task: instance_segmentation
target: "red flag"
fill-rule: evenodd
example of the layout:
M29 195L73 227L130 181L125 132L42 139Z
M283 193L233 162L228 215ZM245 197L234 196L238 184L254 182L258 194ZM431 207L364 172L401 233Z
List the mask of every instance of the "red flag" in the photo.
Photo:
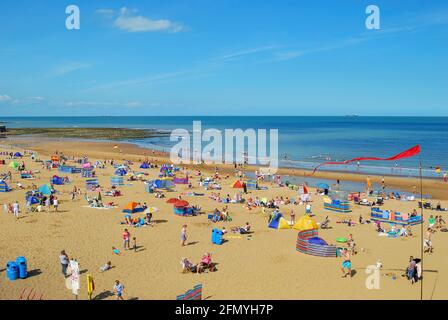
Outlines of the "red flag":
M413 147L396 155L389 158L367 157L363 157L355 158L350 160L346 160L341 162L327 162L320 164L314 169L313 174L317 171L318 168L324 165L328 165L347 164L351 162L358 161L390 161L397 160L414 156L420 153L421 150L419 145L417 145Z

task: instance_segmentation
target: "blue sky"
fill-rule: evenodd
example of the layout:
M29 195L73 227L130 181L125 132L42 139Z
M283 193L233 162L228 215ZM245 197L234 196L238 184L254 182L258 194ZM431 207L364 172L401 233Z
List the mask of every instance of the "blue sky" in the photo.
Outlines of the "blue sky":
M357 0L309 1L285 0L176 0L145 1L53 0L27 1L0 1L0 115L68 115L343 115L355 113L362 115L448 115L448 2L444 0L368 1ZM82 29L69 31L65 27L65 8L72 3L80 7ZM381 30L369 30L365 28L366 8L371 3L381 9Z

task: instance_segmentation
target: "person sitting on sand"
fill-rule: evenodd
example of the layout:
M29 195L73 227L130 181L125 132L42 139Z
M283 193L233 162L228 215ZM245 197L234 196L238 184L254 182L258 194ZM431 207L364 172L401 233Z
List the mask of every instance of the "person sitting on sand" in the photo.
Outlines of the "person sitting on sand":
M181 261L182 268L182 272L185 273L189 272L198 273L198 270L197 265L193 265L188 259L189 258L182 258Z
M243 227L238 227L240 226L232 228L231 231L234 233L246 234L250 231L251 227L249 223L250 222L246 222L246 225Z
M383 233L386 231L381 227L381 223L380 221L376 221L375 223L376 227L376 231L379 233Z
M399 236L407 237L408 235L407 231L405 226L403 225L400 230L399 232Z
M202 258L200 263L198 265L198 273L200 273L206 270L214 271L214 266L213 268L211 254L209 253L205 253Z

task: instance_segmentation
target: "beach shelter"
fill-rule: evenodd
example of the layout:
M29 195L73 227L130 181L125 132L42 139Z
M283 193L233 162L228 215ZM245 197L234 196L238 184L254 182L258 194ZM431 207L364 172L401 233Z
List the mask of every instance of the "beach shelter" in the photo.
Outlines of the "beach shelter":
M188 184L189 182L188 176L184 177L186 178L174 178L173 181L174 184Z
M15 154L14 152L14 157L22 157L22 154L20 152L16 152Z
M303 230L319 229L317 224L312 218L307 215L304 215L297 220L293 227L294 229L302 231Z
M5 181L1 180L0 181L0 192L9 192L10 190L7 183Z
M143 212L144 210L138 203L134 202L129 202L125 207L123 210L124 213L132 213Z
M54 184L55 185L64 185L64 178L60 177L56 175L54 175L51 179L50 183Z
M111 186L115 186L115 187L119 186L123 186L124 185L124 181L122 176L113 176L110 178L110 182Z
M9 167L15 169L16 169L21 165L16 161L12 161L9 163Z
M50 185L49 184L45 184L45 185L40 186L38 190L38 191L44 195L47 195L48 196L52 194L52 189Z
M150 166L147 162L143 162L140 166L141 169L149 169L150 167Z
M232 186L232 188L243 188L243 185L241 181L239 180L238 180L234 182Z
M326 183L318 183L316 186L317 188L325 190L326 189L328 190L329 189L329 185Z
M126 170L122 168L118 168L115 172L115 175L119 176L123 176L126 175L127 171Z
M26 197L26 201L29 202L30 205L32 205L40 203L40 200L35 196L28 196L30 197Z
M257 182L254 180L248 180L246 184L247 185L247 189L250 190L256 190L257 188Z
M86 182L86 189L89 190L94 190L99 186L99 182L98 179L94 178L95 179L87 179Z
M269 228L278 229L290 229L290 226L287 220L283 217L281 213L277 213L271 221L268 226Z
M180 200L177 198L171 198L167 200L166 203L173 204L174 204Z

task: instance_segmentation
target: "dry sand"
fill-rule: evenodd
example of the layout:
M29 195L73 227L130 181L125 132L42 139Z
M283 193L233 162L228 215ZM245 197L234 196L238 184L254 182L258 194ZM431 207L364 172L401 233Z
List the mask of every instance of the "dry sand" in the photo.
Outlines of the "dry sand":
M110 294L115 280L119 279L126 287L125 299L172 299L197 284L203 284L204 297L215 299L420 299L420 283L411 286L401 275L410 255L420 257L420 227L413 227L414 237L394 239L379 237L371 224L350 227L335 222L346 215L323 210L322 196L313 195L313 211L317 222L323 221L326 215L330 216L332 229L319 231L319 235L329 243L335 243L335 238L353 233L359 252L352 260L355 273L353 279L341 278L340 259L314 257L298 253L295 249L297 230L274 230L267 227L267 217L261 215L261 209L249 211L240 204L229 204L232 222L214 224L207 221L206 215L188 218L174 216L171 205L145 192L141 181L120 188L124 195L116 198L103 197L103 202L113 201L119 205L116 209L102 210L83 207L88 204L82 198L72 203L69 193L75 185L85 190L84 180L78 175L69 175L74 181L69 185L58 187L61 212L21 214L21 218L17 220L10 214L0 212L0 299L17 299L24 288L33 288L43 295L43 299L73 299L73 295L65 286L65 281L60 271L59 252L64 248L70 257L78 259L82 272L79 299L87 299L86 273L93 275L96 287L94 294L99 299L115 299ZM88 155L90 160L119 159L136 160L156 156L147 150L124 144L115 149L108 143L18 139L2 141L1 151L31 149L37 151L40 159L47 159L55 150L78 157ZM433 239L435 250L432 255L424 254L424 299L447 299L448 265L446 233L436 232ZM153 227L130 228L131 236L137 236L138 252L124 251L122 256L112 256L111 246L122 247L121 234L125 226L120 224L123 219L122 209L128 201L145 202L160 209L153 217L159 222ZM250 222L254 231L250 241L246 236L231 238L221 246L210 244L211 228L224 226L228 229ZM181 274L180 257L187 257L197 263L204 252L211 252L217 265L217 272L201 274ZM208 198L211 192L198 187L194 177L194 189L188 191L185 186L177 186L176 191L166 194L168 198L190 191L205 193L205 197L183 197L192 204L201 206L207 213L224 205ZM26 280L8 281L5 270L6 262L22 255L27 258L30 275ZM40 170L36 180L21 180L25 187L47 183L52 175L58 174L56 169L52 171L43 170L27 156L24 160L28 169ZM365 283L367 278L366 267L375 264L379 258L383 264L379 290L367 290ZM298 192L265 184L270 189L250 192L250 196L269 197L281 196L295 198ZM426 180L424 193L431 193L435 198L446 199L447 186L440 181ZM25 190L15 190L8 193L0 193L0 204L19 201L23 212L25 208ZM407 213L417 208L417 202L406 202L387 200L383 208ZM103 170L96 170L101 185L108 187L113 168L109 166ZM409 179L387 177L389 186L393 183L410 190L416 182ZM304 206L287 205L280 208L288 220L290 210L295 209L297 219L306 212ZM232 175L228 180L223 179L221 195L234 194L236 190L229 187L234 180ZM188 246L180 247L180 229L183 224L188 224ZM351 215L356 221L360 214L368 218L369 208L355 205ZM98 271L107 260L112 260L113 269L104 273ZM357 175L337 174L340 179L356 180ZM158 169L147 170L150 177L157 177ZM321 177L335 177L326 172L317 174ZM0 166L0 173L9 171L7 166ZM132 168L138 172L139 163L135 162ZM13 181L20 181L18 174L13 174ZM448 201L441 200L442 207L448 207ZM396 281L386 274L396 273ZM426 217L437 212L425 211ZM359 182L366 178L359 176ZM225 170L232 170L228 165Z

